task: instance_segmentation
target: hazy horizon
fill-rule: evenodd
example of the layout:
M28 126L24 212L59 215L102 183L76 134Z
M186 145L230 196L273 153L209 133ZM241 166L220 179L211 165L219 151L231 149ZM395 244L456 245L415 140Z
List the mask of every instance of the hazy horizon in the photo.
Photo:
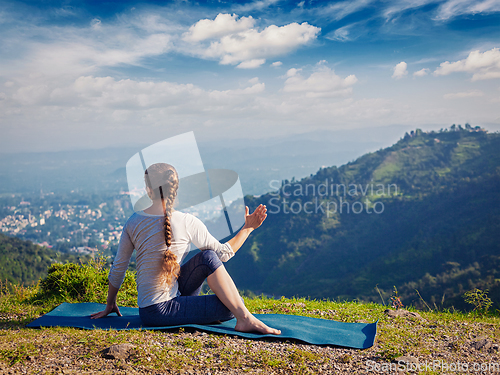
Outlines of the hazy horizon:
M338 131L313 131L299 135L290 135L262 140L241 140L230 142L197 142L199 150L205 169L231 169L239 174L244 194L259 195L272 190L271 181L282 180L300 179L316 173L323 167L340 166L355 160L367 153L391 146L404 136L404 131L395 135L400 128L383 127L372 129L370 134L364 130ZM134 146L33 153L0 153L0 176L4 184L0 188L0 193L24 193L42 191L109 191L127 190L125 172L125 164L136 153L148 145Z
M420 129L424 131L434 131L438 132L441 129L449 129L452 123L443 126L433 125L411 127L411 126L390 125L371 128L362 128L331 130L315 130L294 134L284 134L281 136L275 136L260 138L242 138L224 139L219 141L220 145L224 144L227 147L228 142L234 142L235 146L245 143L252 144L262 142L272 143L285 141L291 138L296 138L308 137L323 133L330 134L336 137L329 139L335 143L343 143L347 140L352 143L363 142L376 138L381 147L388 147L404 136L405 132L409 132L413 130ZM0 150L0 156L20 154L37 154L92 151L106 151L130 149L131 151L138 150L151 145L147 143L130 143L128 144L122 144L110 145L102 147L78 147L45 150L41 151L25 150L18 150L10 151ZM500 132L500 124L491 124L488 126L481 127L490 133ZM198 143L207 147L212 144L216 144L219 142L212 140L203 139L203 136L199 142L197 137ZM455 124L464 126L465 122ZM360 139L360 134L364 137ZM477 124L471 124L473 127ZM172 136L178 135L172 133Z

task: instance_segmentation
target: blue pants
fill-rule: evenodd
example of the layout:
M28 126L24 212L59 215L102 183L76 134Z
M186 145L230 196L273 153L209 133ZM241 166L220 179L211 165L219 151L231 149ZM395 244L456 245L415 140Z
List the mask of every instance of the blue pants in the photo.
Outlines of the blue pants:
M213 250L204 250L197 254L181 266L180 275L178 279L178 288L181 295L170 300L142 308L139 308L139 315L144 325L149 326L163 326L189 324L205 324L233 319L234 315L229 310L219 299L216 295L205 295L199 296L203 281L219 267L223 264Z

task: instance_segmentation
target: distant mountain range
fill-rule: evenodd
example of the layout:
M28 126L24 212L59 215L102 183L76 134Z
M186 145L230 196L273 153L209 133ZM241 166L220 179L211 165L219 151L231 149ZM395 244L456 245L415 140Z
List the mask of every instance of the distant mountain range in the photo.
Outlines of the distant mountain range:
M500 133L490 134L467 126L439 132L424 132L420 130L407 134L391 147L368 153L340 167L322 168L315 174L300 180L284 181L274 191L259 197L248 197L248 204L253 208L262 203L268 206L268 218L226 266L240 288L277 296L308 296L315 298L381 300L377 287L387 302L395 285L405 304L424 305L416 290L427 304L447 307L464 308L463 293L474 288L487 289L496 306L500 308Z
M199 150L206 169L213 168L222 168L231 169L239 173L244 194L256 195L265 193L270 190L270 181L294 177L301 178L316 172L321 166L340 165L352 160L365 153L389 145L400 131L398 127L384 127L367 129L313 131L309 133L272 138L251 140L243 139L216 142L198 141ZM83 192L97 192L126 190L127 186L125 166L129 158L148 145L141 146L88 150L82 150L36 153L22 153L0 154L0 194L5 193L29 194L42 192L68 192L73 190Z

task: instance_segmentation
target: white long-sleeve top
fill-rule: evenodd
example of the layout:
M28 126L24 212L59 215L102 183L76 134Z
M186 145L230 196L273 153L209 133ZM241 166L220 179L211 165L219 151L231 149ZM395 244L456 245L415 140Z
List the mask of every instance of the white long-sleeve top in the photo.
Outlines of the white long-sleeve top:
M120 240L118 250L107 279L114 287L119 288L123 282L133 251L136 250L136 270L138 297L138 307L145 307L172 299L179 295L177 279L170 287L161 281L163 257L166 247L164 233L164 215L152 215L141 212L140 214L134 213L125 224ZM170 249L176 256L179 264L187 253L191 250L193 245L201 250L213 249L221 261L225 262L235 255L229 243L222 244L210 234L202 221L190 214L174 211L171 217L172 243Z

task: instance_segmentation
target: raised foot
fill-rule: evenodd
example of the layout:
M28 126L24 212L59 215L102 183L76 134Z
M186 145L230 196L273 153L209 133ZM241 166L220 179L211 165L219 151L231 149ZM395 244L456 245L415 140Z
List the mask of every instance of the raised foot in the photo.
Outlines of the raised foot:
M238 320L234 330L241 332L256 332L264 334L273 334L277 335L281 334L281 331L273 328L269 327L261 321L256 318L252 316L251 318L244 320Z

